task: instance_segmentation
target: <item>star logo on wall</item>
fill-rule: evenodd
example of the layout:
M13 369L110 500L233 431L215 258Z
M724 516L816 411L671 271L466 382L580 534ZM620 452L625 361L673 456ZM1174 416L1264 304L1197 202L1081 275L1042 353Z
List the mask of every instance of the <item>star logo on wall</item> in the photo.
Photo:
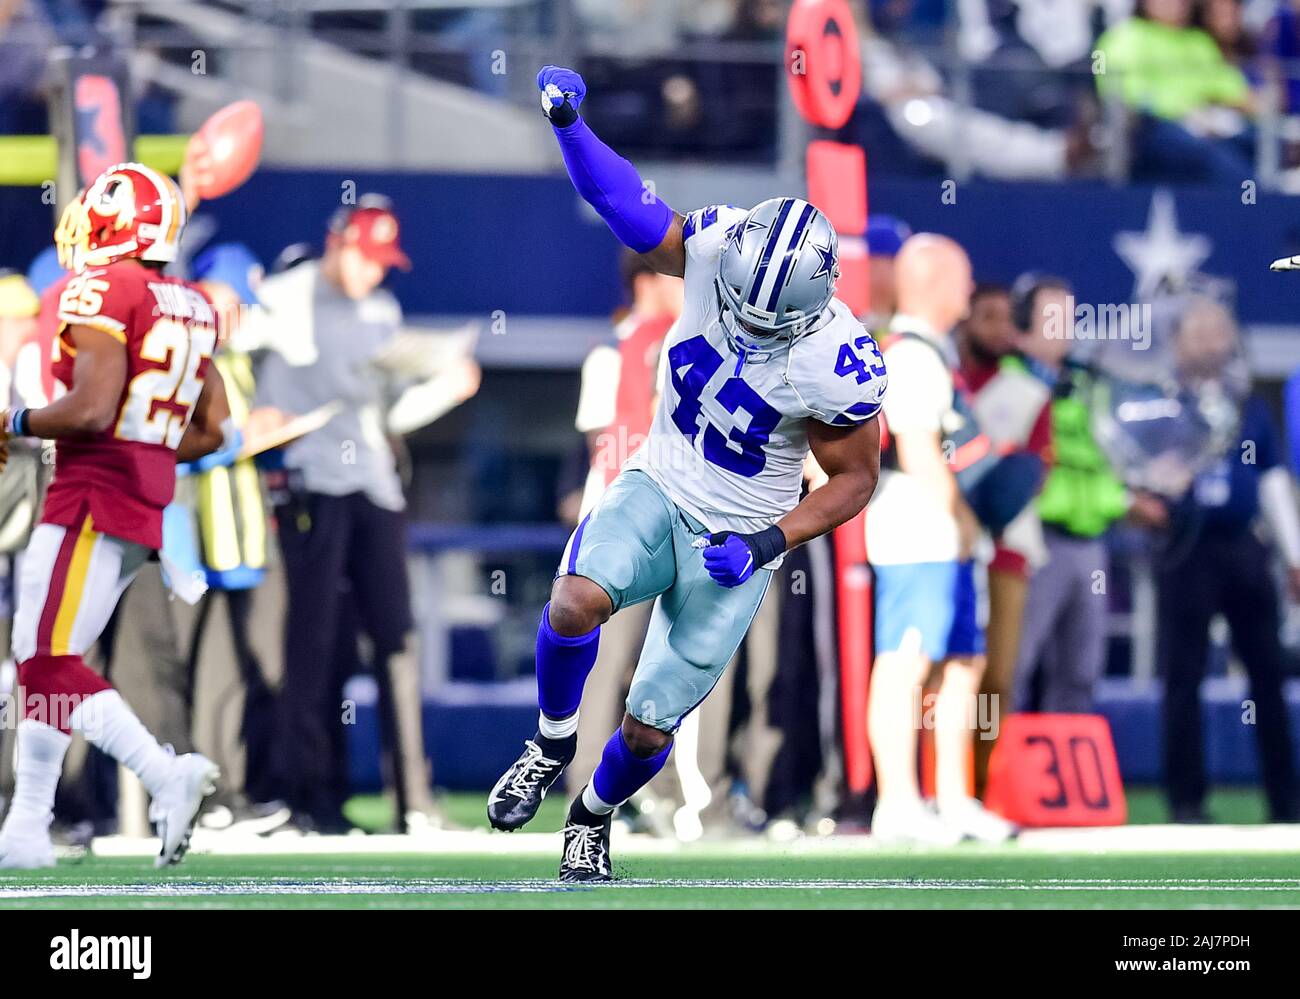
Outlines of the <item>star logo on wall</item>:
M1185 287L1200 265L1211 255L1212 243L1205 235L1182 233L1178 228L1174 195L1166 189L1159 189L1153 195L1145 232L1119 232L1114 236L1113 248L1135 274L1134 297L1144 301L1161 290L1176 290Z

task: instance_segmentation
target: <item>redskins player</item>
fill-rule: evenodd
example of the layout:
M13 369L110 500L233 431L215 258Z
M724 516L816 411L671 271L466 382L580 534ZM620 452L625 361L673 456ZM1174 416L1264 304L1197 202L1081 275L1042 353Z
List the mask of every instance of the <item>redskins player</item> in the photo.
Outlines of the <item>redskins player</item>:
M16 782L12 802L0 833L0 867L40 868L55 863L49 829L55 792L72 729L134 772L151 795L150 816L162 840L157 866L179 862L187 849L191 827L204 797L213 791L218 768L198 753L177 757L157 743L116 691L82 661L142 563L162 545L162 511L173 497L176 461L192 461L222 446L228 413L224 387L211 359L216 343L216 320L210 300L195 286L161 272L175 256L187 213L179 188L170 178L140 164L121 164L103 172L66 211L56 233L61 262L75 272L60 295L52 371L68 392L48 406L3 412L3 435L56 440L55 469L40 522L20 562L12 645L22 692L23 718L18 727Z

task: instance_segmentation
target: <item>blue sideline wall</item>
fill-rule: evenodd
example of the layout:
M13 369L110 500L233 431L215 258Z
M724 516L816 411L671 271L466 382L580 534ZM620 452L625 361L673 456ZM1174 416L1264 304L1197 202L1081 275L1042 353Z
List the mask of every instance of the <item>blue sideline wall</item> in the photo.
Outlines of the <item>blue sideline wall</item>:
M268 263L285 245L303 240L320 245L327 217L346 190L383 192L394 198L404 225L403 239L416 265L410 274L394 274L390 284L410 314L488 314L497 309L532 315L606 316L618 302L617 243L561 177L536 178L405 174L349 174L264 170L237 191L200 209L218 223L217 239L245 241ZM1132 295L1133 275L1113 247L1116 231L1145 231L1154 190L1144 187L1114 188L1098 183L1016 184L973 181L956 186L956 203L945 204L938 182L882 180L871 184L870 210L902 216L914 227L951 234L970 249L979 279L1009 281L1026 268L1061 273L1074 280L1081 302L1126 302ZM1202 234L1211 242L1203 271L1235 279L1241 318L1249 323L1295 323L1298 315L1296 280L1267 271L1272 258L1300 252L1300 198L1261 194L1257 204L1246 204L1237 189L1172 188L1180 232ZM54 223L36 188L0 188L0 266L22 268L48 243Z

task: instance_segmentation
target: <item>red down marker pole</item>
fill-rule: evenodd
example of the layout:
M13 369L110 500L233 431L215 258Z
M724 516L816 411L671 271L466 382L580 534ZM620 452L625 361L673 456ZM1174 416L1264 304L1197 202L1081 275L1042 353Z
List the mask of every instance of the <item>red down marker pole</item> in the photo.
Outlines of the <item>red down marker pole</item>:
M793 102L803 118L819 129L839 129L849 120L860 94L861 68L857 32L847 0L796 0L787 23L786 66ZM833 536L837 590L843 742L847 786L851 795L863 795L872 784L873 770L867 734L867 704L873 648L871 622L871 584L866 552L865 511L837 529ZM861 147L825 140L811 141L807 151L807 198L825 212L840 236L840 276L836 294L860 316L868 310L868 262L864 236L867 219L866 159Z

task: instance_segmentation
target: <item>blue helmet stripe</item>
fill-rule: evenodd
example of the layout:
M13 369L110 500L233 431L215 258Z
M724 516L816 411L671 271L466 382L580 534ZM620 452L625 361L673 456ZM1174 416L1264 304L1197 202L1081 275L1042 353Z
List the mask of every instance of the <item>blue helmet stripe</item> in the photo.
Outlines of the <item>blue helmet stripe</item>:
M781 290L784 285L796 252L808 222L814 211L814 207L810 204L806 204L797 222L793 233L787 247L766 306L766 311L771 312L775 310Z
M757 270L752 282L747 300L748 305L755 306L781 230L794 203L794 199L786 198L782 203L780 210L771 228L763 250Z

